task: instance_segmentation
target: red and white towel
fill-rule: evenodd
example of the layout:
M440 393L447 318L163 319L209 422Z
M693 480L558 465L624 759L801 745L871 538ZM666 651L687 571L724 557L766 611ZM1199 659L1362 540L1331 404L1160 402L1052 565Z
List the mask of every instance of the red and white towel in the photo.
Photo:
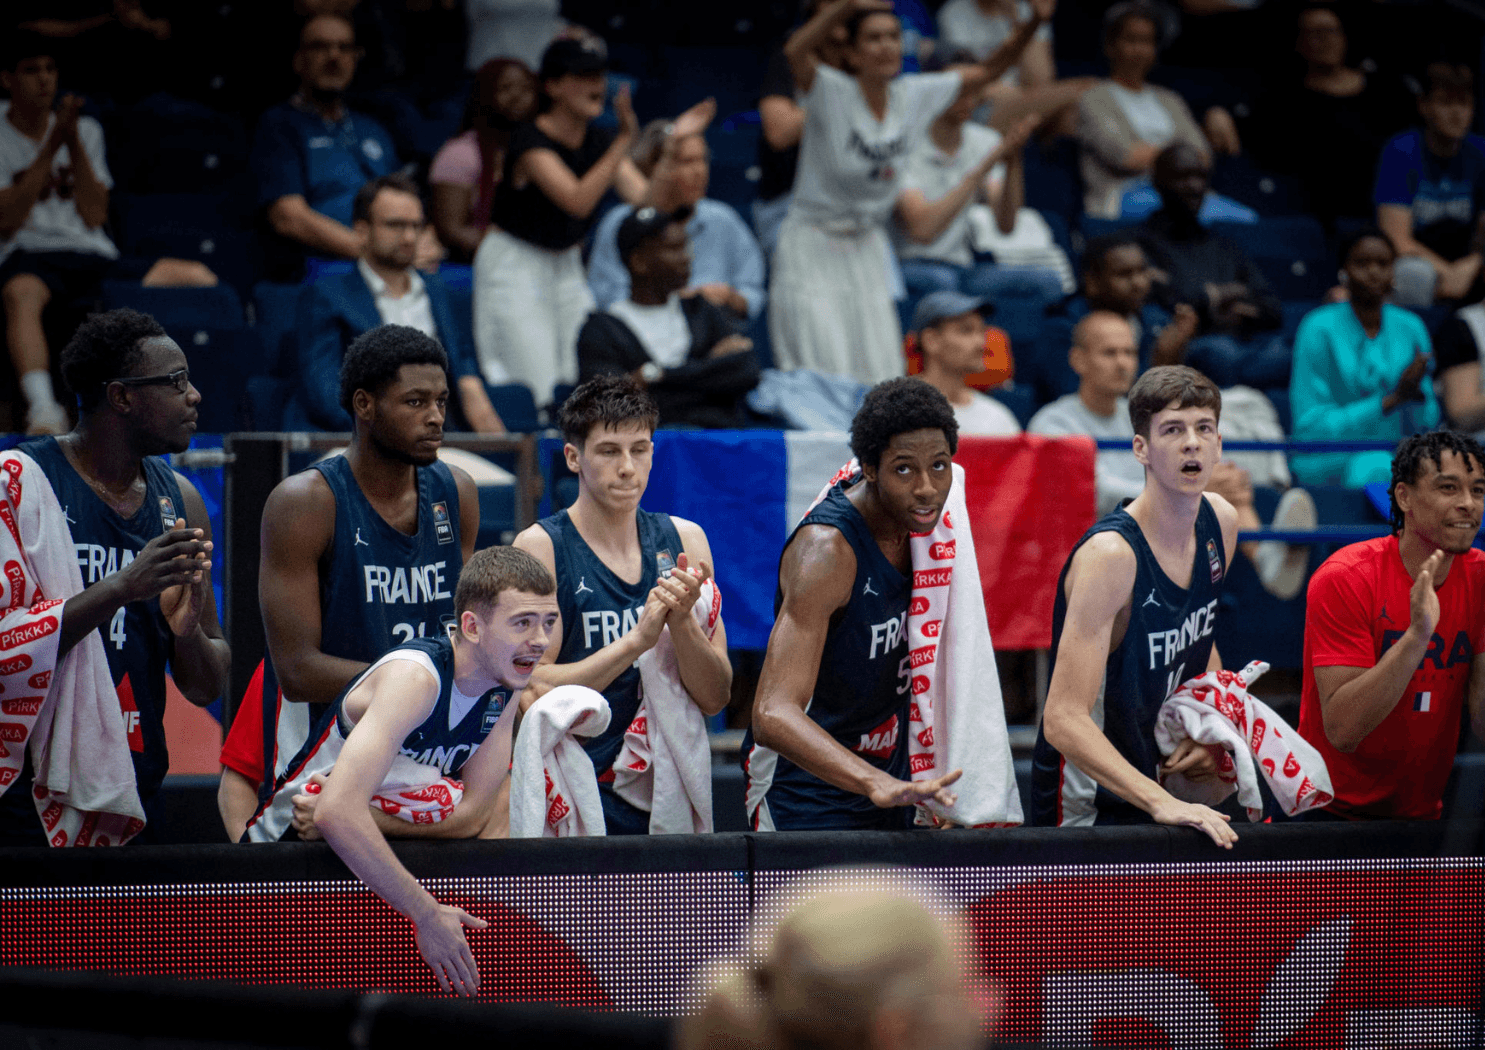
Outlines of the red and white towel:
M607 728L612 714L603 694L582 685L567 685L555 687L533 704L523 717L514 747L510 799L510 838L605 836L605 825L594 766L576 738L596 736Z
M137 835L145 826L120 704L98 631L91 632L59 660L58 649L64 601L84 590L65 516L39 465L23 453L14 450L0 455L0 618L0 794L16 780L29 747L35 774L32 797L51 846L118 845Z
M385 813L412 824L431 825L440 823L451 815L463 797L463 782L441 774L437 766L420 763L401 753L395 756L378 792L372 796L371 803ZM311 781L302 787L305 794L318 794L322 788L319 783Z
M706 719L682 685L674 643L667 625L657 644L638 659L643 698L614 764L614 792L635 807L650 814L650 834L707 833L713 831L711 756ZM707 580L691 612L708 639L714 634L721 612L721 594L714 581Z
M1165 789L1184 801L1216 806L1236 790L1251 822L1262 819L1263 802L1257 778L1262 774L1285 813L1290 816L1327 805L1333 798L1332 783L1322 755L1264 703L1249 694L1248 689L1270 666L1253 660L1241 672L1208 671L1183 683L1161 707L1155 725L1155 739L1163 755L1169 755L1186 739L1224 748L1216 779L1194 783L1180 774L1164 778Z
M1021 825L1023 818L1005 721L1004 708L966 503L964 470L955 463L951 489L941 517L931 532L909 535L913 582L908 618L912 699L909 711L909 758L912 781L927 780L959 768L964 774L950 789L958 796L955 806L947 808L932 804L920 806L916 821L930 824L935 817L969 827L1005 827ZM848 483L862 473L855 459L840 470L815 502L822 500L834 485Z

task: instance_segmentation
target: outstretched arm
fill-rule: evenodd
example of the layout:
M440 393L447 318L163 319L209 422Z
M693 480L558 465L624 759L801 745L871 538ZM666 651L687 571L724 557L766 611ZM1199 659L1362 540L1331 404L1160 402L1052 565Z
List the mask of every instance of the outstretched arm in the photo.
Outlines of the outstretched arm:
M404 738L431 713L438 697L438 683L427 670L408 661L394 660L374 671L347 699L348 706L363 690L370 694L366 709L351 732L325 785L315 816L316 826L338 855L359 879L416 927L417 947L444 991L473 996L479 989L479 973L463 933L464 926L483 928L487 923L457 908L439 904L402 865L371 817L370 801L383 782Z
M1226 816L1208 807L1177 800L1158 783L1137 769L1117 750L1094 721L1091 714L1108 660L1116 618L1129 600L1136 573L1135 555L1126 542L1110 533L1092 537L1074 557L1066 583L1068 588L1067 609L1043 718L1043 731L1048 743L1101 786L1149 813L1157 823L1196 827L1227 849L1236 838Z
M867 796L879 807L910 805L931 799L948 808L957 800L947 787L959 778L960 770L926 782L901 781L878 769L844 747L805 712L814 689L831 617L849 602L856 572L855 553L838 530L825 526L807 526L799 531L782 556L780 571L783 599L769 643L760 677L753 717L753 729L757 742L781 754L819 778L843 790Z
M961 72L962 82L960 93L961 98L980 89L998 79L1015 66L1040 27L1052 18L1056 8L1056 0L1030 0L1032 16L1018 25L1013 34L979 64L955 67Z
M819 64L818 51L827 42L832 31L853 13L869 11L892 13L893 8L889 0L830 0L821 6L816 15L794 32L785 44L784 51L799 90L808 93L812 87Z

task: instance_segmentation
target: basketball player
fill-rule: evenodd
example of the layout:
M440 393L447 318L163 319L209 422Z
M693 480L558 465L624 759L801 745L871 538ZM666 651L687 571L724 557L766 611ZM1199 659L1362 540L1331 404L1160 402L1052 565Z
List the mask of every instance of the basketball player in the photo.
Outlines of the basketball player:
M561 621L536 680L542 685L581 684L602 692L612 709L608 730L584 742L598 777L607 835L648 833L649 816L612 792L613 764L641 701L641 682L635 661L658 642L663 628L669 624L683 686L704 715L718 714L728 704L732 675L722 620L709 640L690 613L703 583L712 576L712 555L704 530L690 521L638 509L650 473L658 411L651 396L628 376L601 376L579 385L560 410L567 466L578 475L579 493L573 505L523 531L514 542L555 573Z
M1221 454L1219 390L1207 378L1186 366L1159 366L1145 372L1130 391L1129 410L1135 433L1131 450L1147 472L1143 492L1093 525L1074 549L1061 573L1054 610L1053 662L1047 702L1033 757L1032 824L1063 826L1149 822L1196 827L1228 849L1236 837L1225 816L1208 807L1176 800L1156 780L1160 774L1182 773L1195 780L1215 775L1215 757L1204 747L1187 740L1162 764L1154 735L1155 718L1162 704L1184 680L1221 665L1213 637L1218 600L1237 538L1237 512L1220 496L1203 491Z
M884 381L870 391L852 423L851 444L864 478L848 488L837 487L799 523L781 555L775 621L760 677L751 727L743 747L750 824L757 830L830 829L906 829L912 826L914 804L931 799L952 807L956 798L947 788L961 776L958 770L922 783L908 780L907 726L911 676L907 624L912 576L909 534L934 528L952 486L951 461L958 435L954 412L942 393L917 378Z
M147 817L146 829L134 842L148 842L158 813L155 799L169 766L164 726L166 664L183 696L202 707L221 694L226 684L231 652L219 626L210 577L211 525L201 496L190 482L172 470L162 456L189 448L201 396L191 384L185 354L154 319L131 310L114 310L87 318L64 349L61 364L67 384L79 397L78 425L63 437L45 437L19 447L40 465L64 511L86 590L65 603L61 642L64 653L91 630L100 630L127 731L138 792ZM28 748L20 776L0 798L0 845L47 845L31 794L33 771Z
M268 648L257 690L250 686L223 749L219 807L228 834L235 842L273 777L307 740L314 715L337 696L351 678L393 645L443 634L453 617L453 595L462 565L473 552L479 524L478 495L468 474L437 461L449 399L447 354L435 340L408 326L387 325L365 332L349 346L341 367L341 403L353 417L354 435L344 455L328 458L282 481L270 495L263 510L259 590ZM420 834L421 826L396 829L399 834ZM265 751L270 772L264 785Z
M458 625L451 637L442 633L395 646L347 685L331 707L333 717L291 763L282 787L247 828L253 842L298 837L291 825L292 797L313 778L324 785L313 813L314 826L349 868L388 904L415 924L418 948L444 991L473 996L478 990L479 974L462 927L481 928L488 924L457 907L439 904L398 861L380 827L371 804L399 754L417 759L431 752L455 756L441 771L462 781L464 798L444 821L428 826L449 837L478 835L509 769L515 710L511 695L524 687L547 648L559 614L551 575L527 554L509 547L490 547L472 556L459 580L454 600Z

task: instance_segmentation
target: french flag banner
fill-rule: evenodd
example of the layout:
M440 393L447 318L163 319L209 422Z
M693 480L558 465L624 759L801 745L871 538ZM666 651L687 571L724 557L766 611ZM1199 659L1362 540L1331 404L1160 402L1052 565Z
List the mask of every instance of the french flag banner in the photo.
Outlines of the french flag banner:
M729 644L738 648L765 649L772 626L779 557L789 533L841 465L852 457L844 433L753 431L661 431L656 434L654 462L643 506L694 521L706 531L717 566L713 567L729 598L726 619ZM990 630L998 649L1049 648L1056 583L1067 554L1095 519L1094 468L1095 446L1090 439L1024 435L1010 438L962 437L954 460L964 468L967 501Z

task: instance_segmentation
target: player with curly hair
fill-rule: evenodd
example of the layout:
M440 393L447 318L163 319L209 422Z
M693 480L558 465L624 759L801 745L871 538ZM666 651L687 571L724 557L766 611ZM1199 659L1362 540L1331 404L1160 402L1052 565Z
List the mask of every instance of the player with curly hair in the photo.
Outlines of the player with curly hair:
M953 805L948 786L960 777L958 770L922 783L908 780L907 722L910 697L907 622L913 580L908 534L933 529L949 495L958 430L953 410L942 393L917 378L887 380L870 390L852 422L851 447L862 469L863 479L846 487L837 486L803 518L787 542L780 561L775 621L760 677L750 733L743 749L751 824L758 830L831 829L904 829L910 827L915 803L932 798Z
M437 341L408 326L385 325L361 334L348 349L341 366L341 403L353 418L353 437L344 455L330 457L279 483L264 505L259 590L269 653L243 700L223 750L218 805L229 836L236 839L274 777L302 747L318 712L333 701L351 679L392 646L418 638L442 636L454 617L453 593L463 565L473 553L479 526L478 496L470 476L438 461L449 397L448 358ZM391 820L383 829L397 835L418 834L422 827Z

